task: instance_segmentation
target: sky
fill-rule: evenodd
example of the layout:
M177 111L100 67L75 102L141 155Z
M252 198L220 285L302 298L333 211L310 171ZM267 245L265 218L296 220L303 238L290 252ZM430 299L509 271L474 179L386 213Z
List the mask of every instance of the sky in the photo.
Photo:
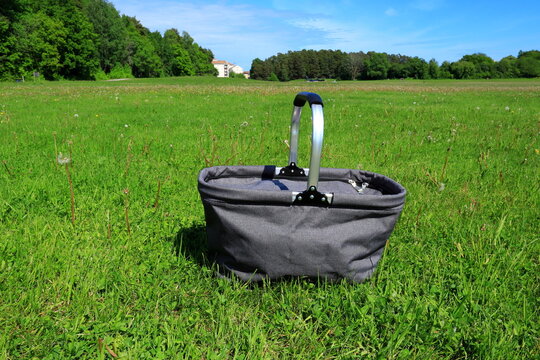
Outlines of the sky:
M373 51L421 57L428 61L433 58L439 62L459 60L463 55L482 52L497 61L508 55L517 56L520 50L540 50L540 0L478 0L404 0L400 1L366 0L269 0L265 1L243 0L210 0L196 1L174 0L110 0L122 14L136 17L149 30L162 32L171 28L188 32L200 46L212 50L216 59L229 61L249 71L253 58L265 59L276 54L305 49L324 49L341 50L346 52Z

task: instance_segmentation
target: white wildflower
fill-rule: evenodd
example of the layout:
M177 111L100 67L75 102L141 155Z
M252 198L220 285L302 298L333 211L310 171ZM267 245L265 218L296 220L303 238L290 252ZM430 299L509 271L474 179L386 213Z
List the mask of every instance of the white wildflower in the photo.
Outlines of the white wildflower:
M246 121L245 121L239 126L245 127L249 125L250 124Z
M77 118L80 116L78 114L74 114L74 117Z
M438 191L441 192L445 190L445 184L441 182L439 185Z
M126 129L127 128L130 126L127 124L124 125Z
M510 109L509 105L508 107L507 105L505 108L506 111L509 111Z
M58 164L63 165L70 164L71 162L71 158L67 157L69 156L65 156L61 153L58 153L57 160Z

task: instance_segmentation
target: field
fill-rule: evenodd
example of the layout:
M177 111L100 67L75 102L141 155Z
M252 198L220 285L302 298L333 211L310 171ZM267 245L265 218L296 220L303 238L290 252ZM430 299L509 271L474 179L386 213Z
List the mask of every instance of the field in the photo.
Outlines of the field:
M114 82L0 83L0 359L354 359L531 359L540 357L539 225L540 191L540 80L500 81L383 81L379 82L271 83L233 79L177 78ZM387 175L404 185L408 193L405 207L374 277L362 284L316 282L297 279L253 285L217 277L205 254L204 214L195 183L199 170L215 164L286 165L292 100L298 91L317 91L325 101L325 138L322 166L365 169ZM310 127L307 114L303 119L300 138L300 166L308 166Z

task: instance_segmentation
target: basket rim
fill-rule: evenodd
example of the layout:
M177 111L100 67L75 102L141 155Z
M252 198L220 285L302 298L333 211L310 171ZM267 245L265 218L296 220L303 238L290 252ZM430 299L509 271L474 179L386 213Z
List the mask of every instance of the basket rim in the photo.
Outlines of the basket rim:
M275 174L276 167L272 165L238 166L223 165L204 168L200 172L198 178L198 189L203 200L211 199L225 202L241 204L261 204L287 206L292 206L291 190L275 191L255 189L245 189L222 186L210 180L222 178L246 178L251 177L264 179L269 174ZM370 195L334 196L333 202L329 207L363 208L400 211L404 204L406 195L406 189L396 181L384 175L364 170L333 168L320 168L320 180L325 181L346 181L350 179L375 181L380 186L392 193L379 195ZM290 178L277 175L269 179Z

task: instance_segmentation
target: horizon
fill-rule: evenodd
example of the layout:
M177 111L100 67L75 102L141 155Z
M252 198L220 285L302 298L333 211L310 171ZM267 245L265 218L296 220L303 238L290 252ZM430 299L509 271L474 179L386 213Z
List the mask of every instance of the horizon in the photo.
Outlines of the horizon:
M457 62L462 56L475 53L483 53L497 61L507 56L517 56L519 51L539 50L540 46L540 2L525 0L518 5L511 6L501 1L488 2L483 0L475 2L435 0L413 0L406 3L391 1L379 5L350 0L322 1L316 2L301 0L292 3L286 0L276 0L265 2L249 0L204 0L194 4L184 0L155 0L150 7L146 1L113 0L112 3L120 13L137 18L146 27L153 31L163 32L171 28L188 32L200 46L212 50L215 59L228 61L249 70L253 59L258 58L263 60L276 54L305 49L319 50L323 49L340 50L345 52L372 51L421 57L427 61L433 58L440 64L444 61Z

